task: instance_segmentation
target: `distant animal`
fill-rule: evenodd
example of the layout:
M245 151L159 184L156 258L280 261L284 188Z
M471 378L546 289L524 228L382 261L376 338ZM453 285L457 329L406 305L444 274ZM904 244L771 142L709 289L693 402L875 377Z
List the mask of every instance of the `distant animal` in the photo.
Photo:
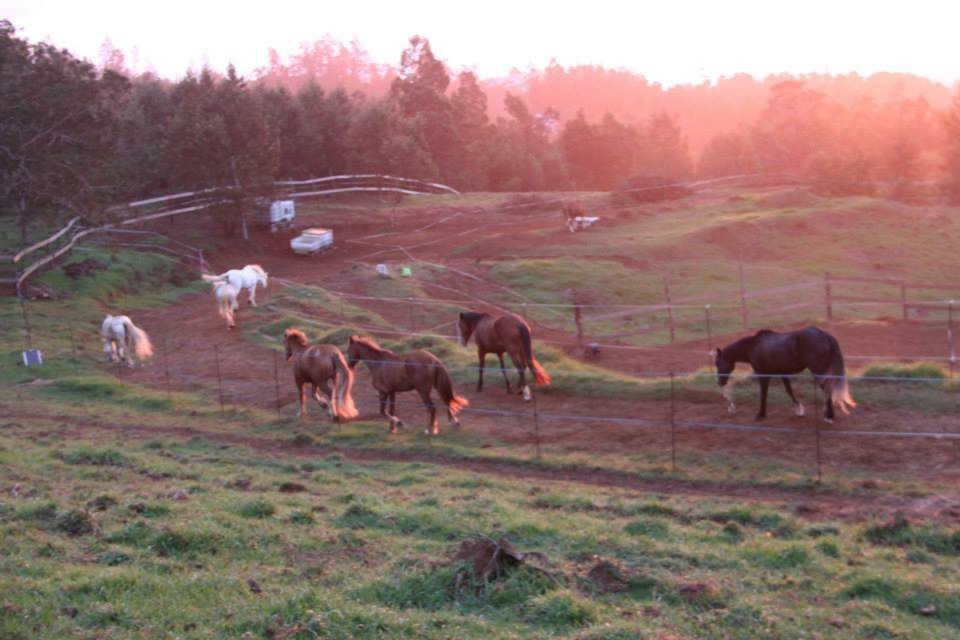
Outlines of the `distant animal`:
M237 297L238 293L237 289L226 281L216 281L213 288L214 296L217 303L218 311L219 315L226 321L228 330L235 329L235 324L234 312L238 309Z
M431 398L432 389L436 389L447 408L448 419L456 426L461 425L456 414L470 403L464 398L455 394L449 374L439 359L428 351L422 349L408 353L398 354L380 346L370 337L354 335L350 338L347 353L349 367L354 368L360 360L366 363L370 371L373 385L379 394L380 413L390 421L389 432L394 433L404 424L395 414L395 393L413 390L418 392L429 414L428 435L439 435L439 430L435 406ZM389 412L386 406L389 401Z
M287 328L284 333L285 354L287 362L294 359L293 367L294 379L298 392L299 403L298 418L306 417L306 385L311 385L313 395L317 402L328 411L330 418L336 422L344 421L357 417L358 413L352 395L354 375L342 353L335 345L323 344L310 346L304 333L297 328Z
M714 351L718 384L723 388L729 411L734 411L731 389L725 386L737 362L749 362L758 378L760 390L760 407L754 419L759 420L765 418L768 387L772 377L781 376L784 387L794 404L796 416L804 416L804 408L793 392L789 376L799 373L806 369L810 370L816 382L825 392L825 421L831 424L835 418L834 405L847 415L856 405L850 394L846 378L843 357L839 344L834 336L816 327L807 327L799 330L781 333L769 330L762 330L751 336L743 338L724 348Z
M550 377L535 358L533 353L531 331L529 326L524 319L517 315L509 314L496 317L486 313L465 311L459 313L458 324L458 337L461 344L465 347L472 336L477 347L479 364L477 391L482 391L485 360L487 353L495 353L498 358L508 394L512 392L510 381L504 365L503 354L508 353L518 372L518 391L527 402L532 396L525 377L525 370L529 369L536 384L550 385Z
M205 281L212 282L218 282L223 281L228 283L234 287L238 295L244 288L248 289L249 294L248 298L251 305L256 307L255 292L258 284L264 287L268 287L268 274L260 265L254 264L249 264L240 269L232 269L220 275L203 275L202 277Z
M107 360L111 362L126 361L129 367L134 367L133 355L142 360L153 356L153 347L147 333L138 327L125 315L115 316L107 314L101 325L100 334L103 340L104 351L107 355Z

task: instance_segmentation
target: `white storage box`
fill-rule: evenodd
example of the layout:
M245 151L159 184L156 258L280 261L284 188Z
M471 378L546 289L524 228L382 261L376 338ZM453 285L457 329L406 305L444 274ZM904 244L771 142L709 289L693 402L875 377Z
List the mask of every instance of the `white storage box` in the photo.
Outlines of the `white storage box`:
M333 243L333 231L325 228L313 227L305 230L298 236L292 239L290 242L291 249L296 253L306 255L314 254L331 247Z

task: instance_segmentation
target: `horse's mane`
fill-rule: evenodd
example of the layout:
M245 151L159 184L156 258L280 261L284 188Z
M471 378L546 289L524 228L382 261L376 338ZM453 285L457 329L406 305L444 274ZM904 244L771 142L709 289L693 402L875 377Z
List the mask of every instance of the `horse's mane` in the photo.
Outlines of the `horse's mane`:
M262 275L266 275L266 273L264 269L258 264L247 264L246 267L258 272Z
M350 340L355 343L359 343L376 350L392 353L393 352L388 349L381 347L372 337L364 335L353 335Z
M774 334L778 332L768 329L761 329L756 332L753 337L760 337L766 335Z
M286 329L284 333L285 338L291 338L297 341L299 345L304 347L308 345L308 340L305 334L300 330L292 327Z
M460 312L460 317L466 320L469 324L473 325L475 324L484 317L490 315L482 312L466 311Z

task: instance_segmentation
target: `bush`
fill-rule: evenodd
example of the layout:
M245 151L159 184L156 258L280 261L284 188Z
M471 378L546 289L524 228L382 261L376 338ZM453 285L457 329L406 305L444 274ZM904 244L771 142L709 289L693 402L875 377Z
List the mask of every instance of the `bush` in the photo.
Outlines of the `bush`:
M575 595L568 591L560 591L539 596L529 603L526 614L524 618L529 622L559 629L583 626L596 622L598 615L597 606L590 601Z
M65 463L75 465L116 466L124 466L129 462L123 455L113 449L101 450L80 449L62 454L60 457Z
M57 530L72 536L78 536L92 533L95 529L95 523L90 514L82 510L72 510L72 511L60 513L55 520L54 525Z

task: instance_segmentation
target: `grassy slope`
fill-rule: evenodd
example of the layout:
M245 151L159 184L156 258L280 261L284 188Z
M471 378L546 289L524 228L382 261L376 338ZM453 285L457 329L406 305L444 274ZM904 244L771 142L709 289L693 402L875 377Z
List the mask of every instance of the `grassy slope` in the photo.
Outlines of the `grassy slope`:
M107 434L68 435L56 421L7 422L0 427L0 483L18 490L0 500L0 579L4 583L0 636L12 639L42 637L397 638L500 637L654 638L666 633L699 638L901 637L938 639L960 633L958 533L921 525L872 528L838 522L800 522L788 510L691 499L655 499L620 490L510 482L417 463L350 464L338 456L280 458L200 439L119 440ZM460 540L479 534L508 538L518 549L545 552L557 584L524 569L491 584L457 583L450 560ZM611 561L623 575L622 592L604 594L586 574L601 560Z

